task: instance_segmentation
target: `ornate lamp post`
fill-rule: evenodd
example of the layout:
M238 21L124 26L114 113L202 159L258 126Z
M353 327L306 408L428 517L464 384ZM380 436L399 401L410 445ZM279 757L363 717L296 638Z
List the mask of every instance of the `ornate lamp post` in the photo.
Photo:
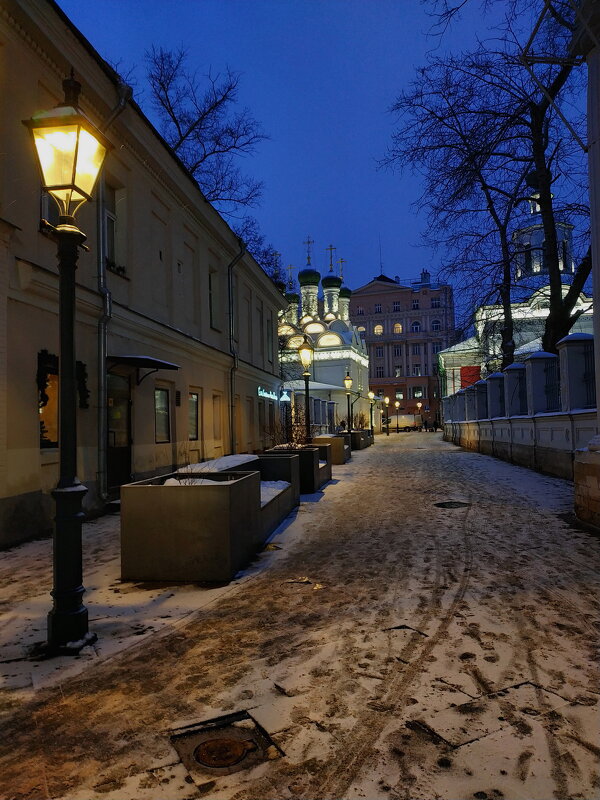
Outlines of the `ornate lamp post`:
M397 399L394 404L396 409L396 423L397 421L396 428L396 432L399 433L399 416L398 418L400 402Z
M86 236L76 226L74 216L81 205L91 196L110 144L88 119L80 112L77 105L81 86L72 76L63 82L65 102L50 111L38 113L24 123L31 133L42 177L43 187L57 202L60 212L59 223L56 228L45 222L45 228L57 244L59 276L59 316L60 338L59 373L59 426L60 474L57 488L52 492L56 506L53 546L53 607L48 615L47 648L49 653L78 653L82 647L95 641L97 636L88 631L88 611L83 604L81 527L83 518L82 502L87 489L76 476L77 460L75 345L75 276L79 247L84 247Z
M301 362L304 369L303 373L305 388L305 428L307 444L310 444L312 438L311 429L309 384L310 374L310 369L312 362L314 353L314 349L307 335L305 333L304 341L298 349Z
M386 414L386 435L389 436L389 404L390 400L388 396L385 396L384 399Z
M343 381L346 389L347 403L347 409L348 431L350 433L352 429L351 412L351 392L353 381L348 371Z
M418 401L416 405L417 407L417 414L419 415L421 414L422 402ZM421 419L421 423L422 425L422 421Z
M373 391L369 391L368 396L370 403L370 419L371 437L374 441L374 425L373 414L374 398L375 396Z

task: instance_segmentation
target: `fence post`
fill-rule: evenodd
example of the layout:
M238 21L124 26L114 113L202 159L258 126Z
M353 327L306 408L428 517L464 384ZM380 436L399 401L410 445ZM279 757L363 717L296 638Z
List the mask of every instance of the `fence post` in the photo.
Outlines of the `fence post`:
M505 375L500 372L496 372L489 375L486 380L487 388L487 401L488 417L491 419L505 416L505 396L504 389Z
M473 421L477 419L476 396L477 391L474 386L470 386L464 389L465 405L465 415L464 417L465 421Z
M575 409L594 408L596 404L594 357L594 338L591 334L581 333L573 333L560 340L557 345L559 351L560 365L561 391L562 411L568 411Z
M561 410L560 399L560 376L558 356L544 351L540 351L531 354L525 360L527 388L527 406L529 416L533 416L537 413L543 413Z
M479 420L488 418L487 385L486 380L479 380L473 386L475 397L475 408L476 414L475 419Z
M507 417L527 415L526 373L524 364L515 362L504 369L505 409L505 414Z

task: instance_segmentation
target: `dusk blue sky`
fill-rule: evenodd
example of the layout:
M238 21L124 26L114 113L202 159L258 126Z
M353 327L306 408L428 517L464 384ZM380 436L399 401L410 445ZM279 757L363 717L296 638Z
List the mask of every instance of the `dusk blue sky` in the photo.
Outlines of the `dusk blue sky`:
M126 70L134 66L137 83L135 97L150 117L149 93L145 88L144 52L152 45L175 49L182 45L190 51L190 65L202 73L227 67L243 73L239 103L249 107L271 139L262 143L256 155L245 159L242 168L265 183L262 205L253 211L266 237L282 254L282 264L302 268L307 258L303 242L309 234L315 240L313 264L324 273L329 261L325 249L331 242L337 249L336 258L343 257L345 283L355 289L379 273L379 238L385 273L415 280L425 267L435 275L444 257L419 246L419 233L426 222L412 205L420 195L419 177L378 170L376 161L384 156L394 124L388 110L398 92L413 79L415 70L433 49L457 51L473 45L475 34L486 35L478 3L440 40L428 35L433 24L419 0L142 0L104 0L100 3L58 0L63 10L104 58Z

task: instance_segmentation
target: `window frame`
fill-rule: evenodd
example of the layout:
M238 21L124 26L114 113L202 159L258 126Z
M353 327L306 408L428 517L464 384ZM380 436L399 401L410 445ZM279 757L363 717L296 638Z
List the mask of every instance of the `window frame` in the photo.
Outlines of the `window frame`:
M155 386L154 391L154 416L155 438L155 444L166 444L171 443L172 430L171 417L171 395L169 387ZM159 439L158 423L159 419L158 413L159 409L157 405L157 396L162 393L166 393L166 410L167 432L167 439Z

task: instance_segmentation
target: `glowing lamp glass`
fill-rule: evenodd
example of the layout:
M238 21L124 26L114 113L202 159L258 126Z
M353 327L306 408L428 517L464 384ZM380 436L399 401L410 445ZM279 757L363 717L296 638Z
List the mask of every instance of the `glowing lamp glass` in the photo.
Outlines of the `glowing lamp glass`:
M369 400L373 401L375 396L374 392L370 391L369 390L368 395Z
M101 133L73 106L61 106L50 111L39 113L25 123L32 135L40 169L44 188L57 202L61 215L74 215L81 204L92 199L92 193L102 167L109 145Z
M390 401L388 396L384 397L385 406L388 406Z
M312 346L306 337L303 343L298 349L298 351L302 365L305 371L309 370L312 363L314 350Z
M353 383L353 381L348 372L343 381L345 387L347 391L350 391L352 387Z

